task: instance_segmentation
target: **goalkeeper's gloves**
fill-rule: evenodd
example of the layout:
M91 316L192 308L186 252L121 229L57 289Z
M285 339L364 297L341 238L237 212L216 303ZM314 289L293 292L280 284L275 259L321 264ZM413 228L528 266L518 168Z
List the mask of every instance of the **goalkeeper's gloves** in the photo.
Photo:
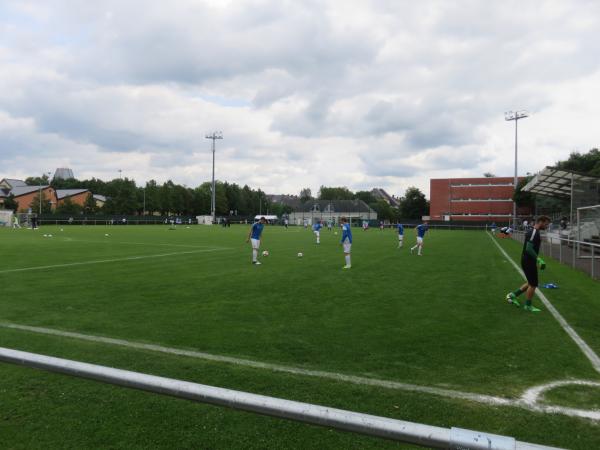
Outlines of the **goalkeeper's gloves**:
M537 263L540 269L540 270L544 270L546 268L546 264L544 260L542 258L538 257L537 259Z

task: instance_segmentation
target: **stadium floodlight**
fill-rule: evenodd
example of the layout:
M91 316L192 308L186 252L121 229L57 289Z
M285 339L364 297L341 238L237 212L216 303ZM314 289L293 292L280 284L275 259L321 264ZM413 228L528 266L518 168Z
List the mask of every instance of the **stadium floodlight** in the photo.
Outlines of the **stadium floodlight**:
M518 120L525 118L529 116L528 112L524 110L517 111L511 111L505 112L505 121L515 121L515 151L514 174L514 191L516 192L518 181L517 171L518 139ZM516 204L513 198L513 227L515 226L517 217Z
M204 137L212 140L212 156L213 154L212 163L212 177L211 208L211 212L212 220L213 224L216 223L216 198L215 194L216 190L215 183L215 141L218 139L223 139L222 131L214 131L210 134L208 134Z

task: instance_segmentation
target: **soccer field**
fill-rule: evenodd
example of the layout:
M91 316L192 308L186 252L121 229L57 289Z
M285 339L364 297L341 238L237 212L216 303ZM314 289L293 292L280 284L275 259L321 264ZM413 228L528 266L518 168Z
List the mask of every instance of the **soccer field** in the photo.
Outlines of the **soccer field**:
M484 231L429 231L422 258L410 253L415 231L408 229L404 247L398 250L395 230L353 230L352 270L341 270L344 262L338 235L323 229L318 246L310 230L265 226L262 248L270 252L259 267L250 264L250 245L245 243L248 227L204 227L123 226L45 227L37 231L0 229L0 346L168 377L444 427L460 427L513 436L522 441L578 449L600 448L600 372L537 297L533 302L543 310L536 315L507 304L503 297L522 283L521 276L497 245L515 261L519 261L520 245L510 240L498 240ZM0 363L0 435L3 448L357 448L413 448L402 444L150 394ZM547 258L548 267L540 282L556 282L561 289L542 291L591 351L600 354L600 284ZM587 380L597 385L568 384L549 389L535 401L525 394L532 388L564 380ZM178 349L214 354L210 360L200 354L176 355ZM166 348L162 352L145 349L138 344L155 344ZM119 344L98 338L121 339Z

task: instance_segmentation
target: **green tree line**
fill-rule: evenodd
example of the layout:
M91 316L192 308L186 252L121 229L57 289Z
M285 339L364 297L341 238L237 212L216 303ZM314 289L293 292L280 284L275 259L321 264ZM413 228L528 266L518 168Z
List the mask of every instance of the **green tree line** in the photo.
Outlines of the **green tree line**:
M133 179L121 178L105 181L95 178L87 180L67 179L56 179L50 180L46 177L30 177L25 180L28 185L50 185L55 189L88 189L91 193L105 196L107 199L102 208L98 208L90 193L83 207L67 199L55 208L54 213L73 215L83 213L87 214L126 215L181 215L185 216L211 214L211 182L206 182L195 188L177 184L170 180L160 184L153 179L138 187ZM246 185L242 186L232 183L217 181L215 190L216 214L223 216L233 215L247 216L259 213L281 214L285 208L280 205L272 205L263 191L253 189ZM42 192L42 213L51 213L51 204ZM39 195L32 200L31 207L36 212L39 207Z

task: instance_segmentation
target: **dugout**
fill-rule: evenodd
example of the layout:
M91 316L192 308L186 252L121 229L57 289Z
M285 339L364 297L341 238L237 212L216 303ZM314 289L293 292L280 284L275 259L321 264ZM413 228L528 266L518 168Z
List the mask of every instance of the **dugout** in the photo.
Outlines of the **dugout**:
M534 194L564 199L568 199L570 204L570 211L569 215L571 223L575 223L578 208L588 207L596 205L600 205L600 177L593 176L551 167L547 167L537 174L523 187L523 191L530 192Z
M563 232L570 239L582 243L583 247L577 244L577 256L582 257L581 250L589 250L593 246L600 245L600 177L580 173L551 167L547 167L532 178L523 188L524 191L539 195L568 200L569 217L571 226Z

